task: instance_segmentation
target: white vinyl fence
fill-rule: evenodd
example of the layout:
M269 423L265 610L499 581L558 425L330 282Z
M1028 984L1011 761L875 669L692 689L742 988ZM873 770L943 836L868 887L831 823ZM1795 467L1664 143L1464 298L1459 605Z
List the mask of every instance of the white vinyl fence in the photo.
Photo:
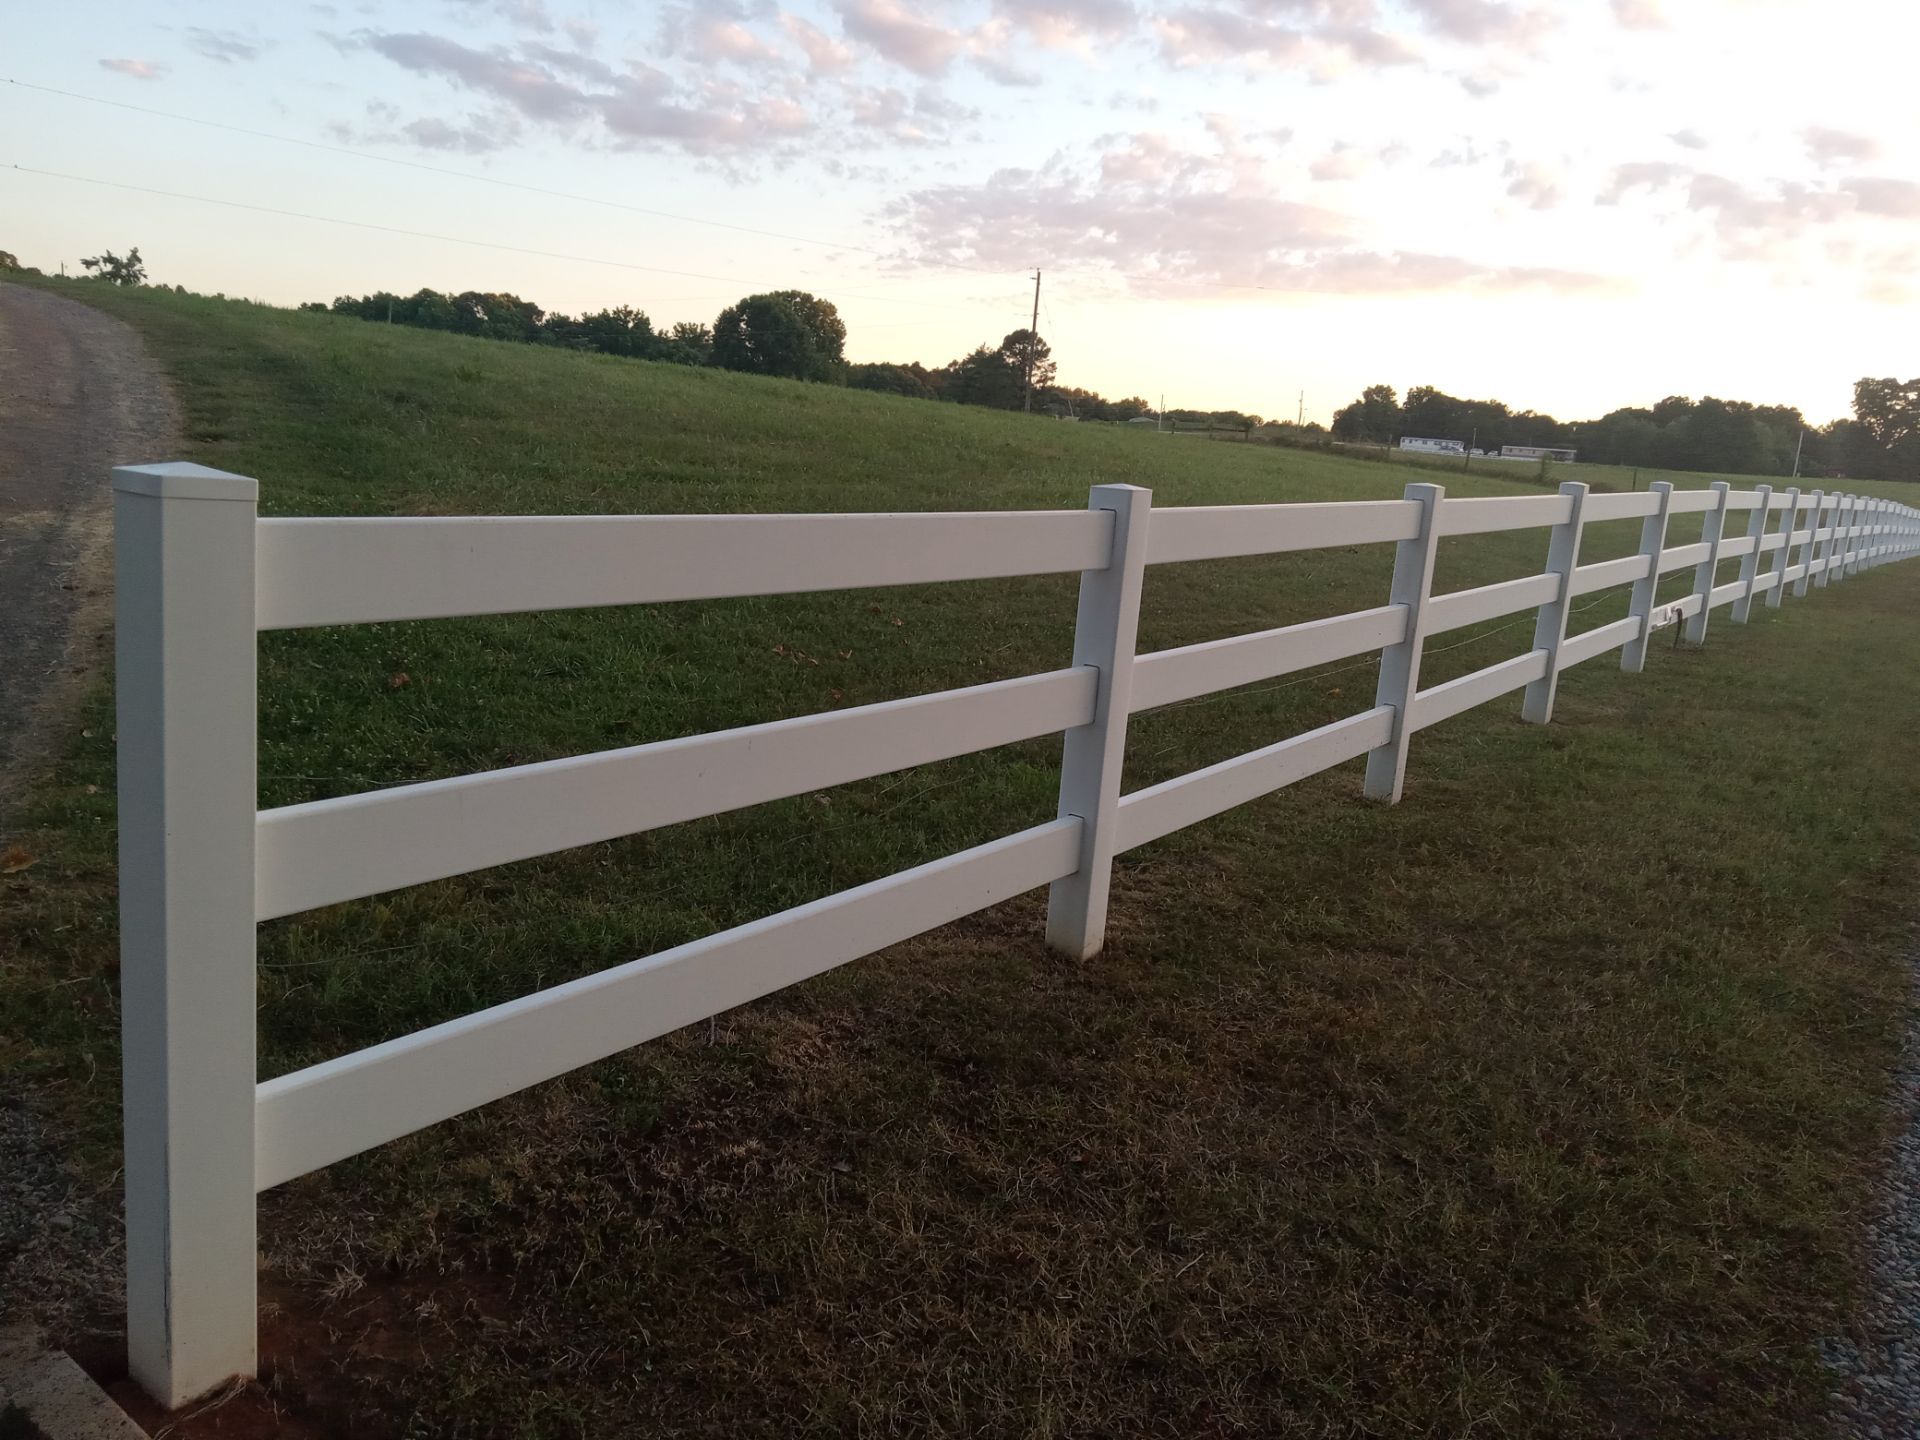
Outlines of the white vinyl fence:
M1113 856L1364 754L1366 795L1397 801L1415 732L1519 689L1525 719L1546 723L1564 670L1618 649L1624 671L1640 670L1652 630L1677 621L1697 644L1716 608L1731 604L1733 620L1917 549L1920 511L1882 499L1786 489L1591 494L1578 482L1536 497L1448 499L1438 484L1412 484L1402 500L1153 509L1146 489L1100 485L1083 512L261 520L255 481L187 464L116 469L120 859L130 1362L137 1381L172 1405L256 1367L256 1193L1028 891L1049 885L1048 942L1083 958L1102 946ZM256 786L256 633L288 628L1048 574L1081 573L1072 663L1049 673L681 739L259 811ZM1059 732L1065 736L1058 819L893 876L262 1083L255 1074L256 926L261 921ZM1390 596L1373 609L1149 654L1134 653L1147 565L1391 542L1397 546ZM1375 704L1364 712L1143 790L1120 792L1129 714L1371 652L1382 652ZM1449 594L1430 593L1441 538L1524 529L1549 530L1543 573ZM1428 638L1528 609L1537 614L1532 644L1519 656L1429 689L1419 683ZM1578 596L1630 584L1631 615L1570 638L1567 617ZM1582 565L1583 526L1642 519L1638 554ZM1692 593L1656 609L1659 577L1690 569ZM1698 534L1669 545L1670 523L1699 515Z

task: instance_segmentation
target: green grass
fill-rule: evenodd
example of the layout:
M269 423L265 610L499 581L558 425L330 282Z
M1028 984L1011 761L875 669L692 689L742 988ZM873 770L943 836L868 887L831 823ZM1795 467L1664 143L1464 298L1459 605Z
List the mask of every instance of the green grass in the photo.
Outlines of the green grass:
M1811 1342L1849 1323L1854 1255L1899 1027L1920 799L1920 566L1891 566L1734 626L1719 612L1704 650L1658 648L1639 678L1602 659L1569 674L1552 727L1521 725L1517 695L1420 735L1401 807L1364 805L1349 765L1122 859L1107 952L1074 964L1043 948L1039 897L1022 900L268 1194L266 1384L281 1406L361 1435L1817 1435L1826 1384ZM137 324L180 384L191 459L260 477L266 514L1080 507L1090 483L1139 482L1163 505L1383 497L1411 478L1360 460L1036 420L166 296L71 288ZM1068 578L268 635L261 644L262 805L691 733L1059 667L1070 655L1074 581ZM1049 819L1059 743L1029 744L263 926L258 1030L264 1076L393 1036ZM117 1125L111 707L101 694L28 820L35 867L1 880L0 1061L21 1080L59 1087L104 1184ZM1391 556L1377 547L1151 571L1140 646L1155 649L1382 603ZM1136 719L1126 782L1133 789L1370 706L1375 674L1361 662ZM1547 546L1544 532L1447 543L1442 589L1534 572ZM1445 639L1428 684L1524 650L1531 616ZM1446 480L1455 494L1539 493L1536 484L1477 473ZM1628 551L1638 525L1590 530L1588 560ZM1596 597L1577 629L1623 614L1618 594Z
M1913 484L1895 481L1719 474L1580 462L1545 464L1481 458L1468 462L1434 455L1407 454L1395 448L1353 445L1342 448L1343 457L1399 467L1415 478L1414 472L1431 470L1437 483L1448 483L1445 477L1488 477L1550 488L1563 481L1580 480L1596 491L1629 492L1647 490L1654 481L1666 480L1681 489L1702 488L1716 480L1726 480L1739 489L1769 484L1777 494L1796 486L1806 495L1815 490L1892 498L1911 503L1917 494Z

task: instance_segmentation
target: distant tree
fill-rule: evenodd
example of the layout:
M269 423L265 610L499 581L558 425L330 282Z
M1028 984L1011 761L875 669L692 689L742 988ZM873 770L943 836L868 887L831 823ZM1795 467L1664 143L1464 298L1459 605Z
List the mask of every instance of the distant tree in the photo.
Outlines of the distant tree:
M0 271L13 271L23 268L15 255L11 252L0 250Z
M1687 396L1668 396L1656 403L1652 409L1652 416L1656 424L1664 428L1678 420L1684 419L1693 410L1694 402Z
M1422 437L1468 440L1472 425L1463 419L1468 404L1429 385L1409 388L1403 405L1399 427L1404 433Z
M884 363L856 364L848 368L847 383L851 388L923 399L937 398L937 390L930 373L917 362L906 364Z
M145 269L138 247L134 247L123 257L106 250L99 256L80 259L81 266L96 277L117 285L134 286L145 283Z
M331 308L325 301L309 301L300 303L297 307L300 312L313 312L326 313Z
M1901 382L1890 377L1878 379L1864 378L1856 382L1854 390L1854 418L1868 433L1876 443L1889 450L1896 450L1920 435L1920 378Z
M708 328L693 322L676 322L670 330L656 336L654 352L655 358L668 362L696 366L712 364L713 334Z
M600 353L633 358L650 358L654 355L656 342L651 320L645 313L624 305L582 315L576 321L560 316L549 317L549 329L555 342Z
M1003 409L1019 409L1022 395L1022 374L1013 367L1005 353L982 345L944 369L942 397L957 403Z
M1021 378L1023 396L1031 365L1031 387L1036 394L1054 384L1057 368L1051 357L1050 347L1036 331L1024 328L1009 333L1003 338L997 353L1014 374Z
M843 354L846 331L835 306L806 292L788 290L748 296L720 313L713 326L712 363L723 368L749 373L817 381L837 381L843 378Z
M1395 387L1378 383L1365 388L1360 399L1336 412L1333 419L1332 433L1335 439L1360 440L1383 444L1391 442L1400 426L1400 409Z

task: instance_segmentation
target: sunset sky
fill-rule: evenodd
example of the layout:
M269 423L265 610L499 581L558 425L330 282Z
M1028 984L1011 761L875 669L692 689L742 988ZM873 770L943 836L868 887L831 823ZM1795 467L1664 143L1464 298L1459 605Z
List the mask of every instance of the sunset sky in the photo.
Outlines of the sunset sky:
M850 359L943 362L1026 322L1034 266L1044 271L1042 322L1066 383L1183 406L1238 409L1324 419L1368 383L1426 384L1579 419L1676 392L1801 405L1817 421L1845 413L1855 377L1912 372L1920 324L1919 7L1882 0L1226 0L1163 4L1108 0L777 0L645 5L536 0L363 4L80 3L24 9L8 22L0 91L0 247L43 269L137 243L155 280L287 303L375 289L512 290L558 310L634 304L660 324L702 320L750 290L799 287L835 300L848 324ZM173 116L311 142L303 147Z

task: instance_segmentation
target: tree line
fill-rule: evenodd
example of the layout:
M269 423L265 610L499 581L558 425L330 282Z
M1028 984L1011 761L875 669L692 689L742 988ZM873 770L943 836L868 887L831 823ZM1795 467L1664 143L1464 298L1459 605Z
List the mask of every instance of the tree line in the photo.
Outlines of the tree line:
M301 304L300 309L494 339L832 384L868 391L1009 410L1029 409L1063 418L1122 421L1155 414L1151 405L1138 395L1112 401L1089 390L1060 384L1049 344L1031 328L1011 331L995 346L983 345L939 368L916 362L853 363L845 359L846 328L833 303L804 291L786 290L746 296L720 312L711 326L685 321L657 330L647 313L625 305L571 316L510 293L421 289L410 296L384 291ZM1221 411L1218 423L1258 423L1258 418Z
M1594 420L1565 422L1532 410L1514 411L1500 401L1461 399L1429 386L1411 388L1402 402L1391 385L1373 385L1334 415L1331 434L1337 440L1390 444L1402 436L1460 440L1490 451L1505 445L1571 447L1587 462L1658 469L1783 476L1794 473L1819 478L1920 479L1920 380L1860 379L1854 387L1853 416L1813 427L1796 407L1670 395L1651 407L1624 407Z

